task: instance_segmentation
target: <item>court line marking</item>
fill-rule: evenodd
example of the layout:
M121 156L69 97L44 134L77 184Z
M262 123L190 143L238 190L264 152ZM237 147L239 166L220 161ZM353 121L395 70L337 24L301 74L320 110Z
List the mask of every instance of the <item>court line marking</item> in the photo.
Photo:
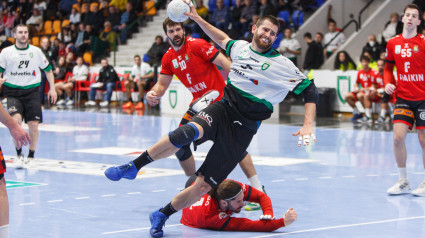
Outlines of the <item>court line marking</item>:
M345 178L354 178L357 176L351 175L348 175L344 176L341 177Z
M57 202L61 202L64 200L59 199L57 200L51 200L46 202L53 203Z
M89 197L78 197L73 199L77 200L88 199L90 199L90 197Z
M35 205L35 203L25 203L21 204L18 205L22 206L31 205Z
M153 190L152 192L156 193L157 192L165 192L167 190Z
M318 231L335 229L351 227L360 226L362 226L374 224L386 223L398 221L412 220L417 219L425 219L425 216L419 216L415 217L411 217L394 219L385 220L369 222L352 224L334 226L324 227L311 229L296 231L283 233L267 235L259 236L253 236L250 238L259 238L266 237L281 236L291 234L301 233Z
M104 195L101 195L101 197L112 197L117 195L115 194L108 194Z
M124 230L113 231L109 232L104 232L100 234L105 235L120 233L135 231L146 230L150 229L152 227L143 227L145 228L140 228ZM175 224L171 225L166 225L166 227L182 226L181 225L183 224Z
M137 194L141 194L141 192L129 192L126 194L132 195Z

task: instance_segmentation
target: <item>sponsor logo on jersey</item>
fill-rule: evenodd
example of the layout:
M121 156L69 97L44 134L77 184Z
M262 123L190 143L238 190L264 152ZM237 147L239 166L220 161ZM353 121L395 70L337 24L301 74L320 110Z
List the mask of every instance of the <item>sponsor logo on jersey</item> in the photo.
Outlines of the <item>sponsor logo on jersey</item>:
M261 68L262 70L266 70L267 69L270 67L270 64L267 62L263 64Z
M395 48L395 54L400 54L401 52L401 45L396 45Z
M421 112L419 115L419 116L421 120L425 120L425 112Z
M14 106L11 107L6 110L10 113L8 114L12 113L17 112L17 108Z
M206 54L208 57L210 53L211 54L213 52L214 46L211 46L206 53Z
M188 90L192 93L194 93L207 89L207 87L205 83L206 82L201 82L197 84L190 87L188 87Z
M399 74L399 80L404 81L408 81L417 82L422 81L423 83L424 79L424 74Z
M208 179L216 185L219 184L211 177Z
M229 215L225 212L220 212L218 216L219 216L220 219L224 219L228 217Z
M289 82L291 83L295 83L296 81L296 79L290 79Z
M35 72L31 73L32 72L10 72L10 75L13 76L35 76Z
M249 59L250 59L257 63L260 63L260 61L250 56Z
M35 69L32 73L32 76L36 76L36 74Z
M235 73L241 76L245 76L245 74L237 69L232 67L231 70Z
M207 122L207 123L210 127L213 121L212 117L210 115L203 111L200 112L195 116L200 118ZM217 184L211 177L210 180L211 180L216 184Z
M177 69L179 65L178 64L177 59L173 59L172 62L175 69Z
M249 78L251 79L248 79L256 85L258 85L258 80L253 79Z
M419 51L419 49L418 45L414 45L413 50L414 53L418 53Z

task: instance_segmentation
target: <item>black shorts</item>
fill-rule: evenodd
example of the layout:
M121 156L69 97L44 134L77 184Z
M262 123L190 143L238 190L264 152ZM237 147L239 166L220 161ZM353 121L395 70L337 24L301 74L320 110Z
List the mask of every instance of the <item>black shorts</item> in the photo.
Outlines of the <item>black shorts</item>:
M203 127L204 133L203 137L194 143L199 144L211 139L214 143L207 155L205 160L196 173L203 175L206 182L214 188L218 186L233 170L236 166L246 155L246 150L257 130L259 124L255 121L249 120L242 116L226 102L218 101L199 112L190 122L195 122Z
M7 95L7 110L11 116L18 113L22 116L26 123L29 121L38 121L42 124L42 113L41 104L38 91L33 91L29 93L21 96L13 96Z
M4 158L3 153L1 149L1 146L0 149L0 179L1 179L4 177L4 173L6 173L6 163Z
M394 112L394 118L393 123L403 123L408 125L410 130L413 126L416 120L416 128L419 129L425 129L425 100L423 101L411 101L400 98L397 98L397 99Z

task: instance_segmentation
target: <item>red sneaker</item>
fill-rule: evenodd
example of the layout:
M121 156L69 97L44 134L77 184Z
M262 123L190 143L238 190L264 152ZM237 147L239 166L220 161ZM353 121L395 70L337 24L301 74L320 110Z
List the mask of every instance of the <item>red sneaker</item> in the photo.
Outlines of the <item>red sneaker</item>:
M141 102L137 103L137 105L135 107L136 110L144 110L145 106L143 103L144 102Z
M129 109L134 107L133 103L132 102L129 102L125 103L123 106L122 104L122 109Z

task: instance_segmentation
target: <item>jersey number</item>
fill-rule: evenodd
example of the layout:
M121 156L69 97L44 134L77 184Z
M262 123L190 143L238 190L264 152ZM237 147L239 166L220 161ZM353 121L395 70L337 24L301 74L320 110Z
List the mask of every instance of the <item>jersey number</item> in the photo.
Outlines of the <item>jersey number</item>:
M24 64L26 69L27 68L29 63L29 61L20 61L18 68L23 68L23 66Z
M186 76L189 83L189 84L193 84L191 82L191 78L189 73L187 73Z
M401 52L401 56L404 57L411 57L412 54L411 49L402 49Z
M405 72L407 73L410 67L410 62L405 62L404 66L405 68Z

